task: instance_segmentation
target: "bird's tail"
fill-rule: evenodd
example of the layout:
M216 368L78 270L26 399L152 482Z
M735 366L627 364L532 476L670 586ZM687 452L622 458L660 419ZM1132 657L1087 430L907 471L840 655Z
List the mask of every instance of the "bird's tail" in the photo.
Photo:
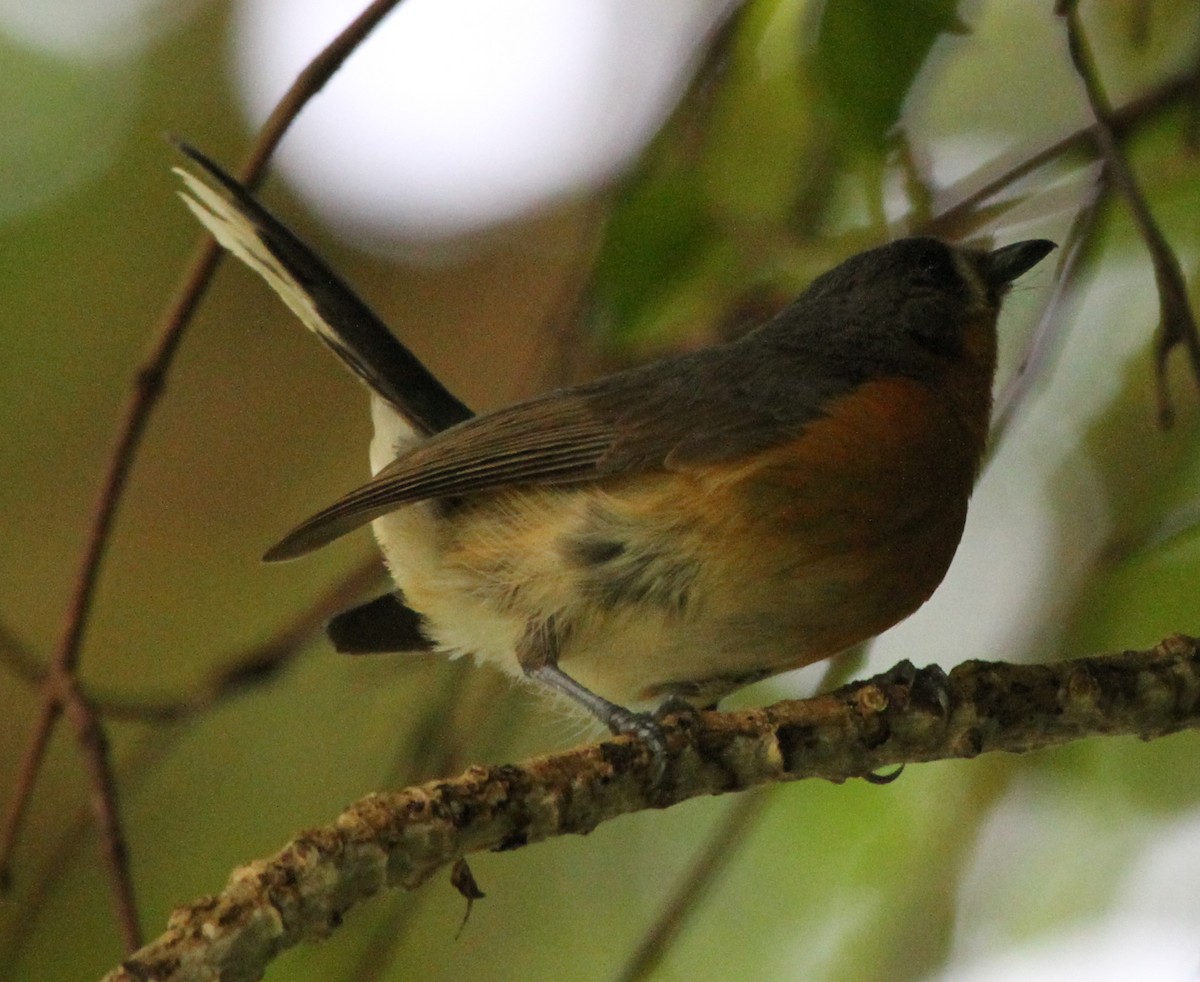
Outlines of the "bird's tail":
M174 168L185 182L180 197L223 246L265 279L294 312L378 397L396 409L419 434L428 436L470 418L474 414L431 373L331 268L251 196L250 192L205 155L180 141L176 145L203 173L203 178L181 168Z

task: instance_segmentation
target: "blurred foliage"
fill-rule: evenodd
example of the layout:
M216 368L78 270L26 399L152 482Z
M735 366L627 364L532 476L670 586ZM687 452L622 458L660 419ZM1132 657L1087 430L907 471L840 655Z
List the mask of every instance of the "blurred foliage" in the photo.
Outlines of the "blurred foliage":
M883 157L891 132L900 122L902 106L927 61L934 44L944 32L968 33L957 12L958 0L922 0L902 5L881 5L865 0L826 0L818 23L815 41L815 73L817 86L832 118L832 126L842 146L872 157Z
M694 83L638 163L610 187L469 243L438 265L405 264L338 246L285 189L268 187L267 200L316 243L471 405L490 406L524 392L547 351L578 336L555 331L601 205L606 211L586 305L595 364L618 364L721 337L768 313L837 259L913 226L921 196L953 202L977 167L1070 134L1090 119L1049 3L752 0L722 30ZM1184 834L1200 805L1193 733L1150 744L1100 739L1031 757L913 766L892 786L781 786L712 891L696 899L656 979L971 979L1011 954L1093 927L1105 938L1074 976L1096 973L1148 923L1193 938L1200 923L1200 855ZM167 129L232 162L250 141L227 69L228 4L213 2L125 55L86 62L3 44L0 215L3 457L0 617L41 657L55 638L120 404L156 319L197 236L174 194ZM1200 399L1178 354L1171 369L1180 418L1169 434L1154 429L1151 345L1157 313L1152 271L1120 200L1106 199L1079 279L1055 313L1054 353L984 476L957 566L933 602L878 644L865 672L896 660L1038 659L1149 644L1174 631L1200 632ZM367 422L360 393L244 270L224 270L183 347L124 504L82 665L85 682L109 694L173 695L198 682L288 620L371 549L364 536L303 563L263 569L256 556L290 521L345 489L364 471ZM158 934L172 906L218 888L229 870L372 789L549 748L588 735L532 698L461 661L335 659L318 638L290 670L185 725L111 724L144 931ZM614 978L730 804L716 798L616 822L590 835L470 862L485 894L456 942L463 902L445 878L364 904L326 944L287 953L269 978ZM56 737L17 856L12 896L0 909L0 974L15 980L94 977L121 957L77 753L65 729ZM1082 7L1110 97L1119 105L1200 64L1200 2L1096 0ZM1196 287L1200 169L1193 145L1200 109L1178 97L1134 126L1126 144L1155 214ZM1097 175L1078 152L1021 184L1027 203L990 211L985 229L1003 241L1040 235L1061 241ZM14 774L37 708L33 690L2 667L0 773ZM1015 365L1051 287L1048 267L1013 291L1004 325L1004 365ZM817 670L739 695L759 703L813 686ZM1136 949L1151 979L1157 951Z

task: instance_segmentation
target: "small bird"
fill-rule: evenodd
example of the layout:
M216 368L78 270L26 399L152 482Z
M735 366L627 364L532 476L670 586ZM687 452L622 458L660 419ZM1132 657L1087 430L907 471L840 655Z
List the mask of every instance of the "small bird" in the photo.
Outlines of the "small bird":
M297 314L370 388L375 433L370 450L373 478L298 526L265 554L268 561L293 559L370 522L397 589L332 620L328 632L340 651L426 650L471 655L568 697L613 730L643 738L658 759L666 752L662 728L650 707L664 702L706 706L746 684L835 655L889 628L919 608L941 582L959 543L988 433L1000 304L1010 285L1056 247L1047 240L1027 240L993 250L952 245L933 238L905 238L854 256L823 275L778 315L740 339L545 394L478 417L448 391L328 267L214 163L191 147L180 146L207 178L180 169L186 203L223 245L266 279Z

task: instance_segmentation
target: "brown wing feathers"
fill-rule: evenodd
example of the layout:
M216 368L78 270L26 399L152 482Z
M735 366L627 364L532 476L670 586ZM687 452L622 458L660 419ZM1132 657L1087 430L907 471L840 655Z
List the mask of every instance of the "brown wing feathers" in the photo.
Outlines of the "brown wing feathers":
M565 395L551 396L472 420L436 436L405 453L368 482L301 524L263 557L269 561L296 558L404 504L431 498L448 497L523 484L551 484L585 480L599 475L597 466L615 439L615 424L590 410L582 400Z
M297 527L264 557L271 561L299 557L406 503L532 484L553 485L596 479L617 471L631 474L664 467L689 467L737 457L799 430L818 412L801 400L793 400L793 417L778 419L772 406L757 407L729 397L730 381L752 375L753 365L743 363L744 347L737 342L539 398L473 419L434 436L406 452L372 479Z

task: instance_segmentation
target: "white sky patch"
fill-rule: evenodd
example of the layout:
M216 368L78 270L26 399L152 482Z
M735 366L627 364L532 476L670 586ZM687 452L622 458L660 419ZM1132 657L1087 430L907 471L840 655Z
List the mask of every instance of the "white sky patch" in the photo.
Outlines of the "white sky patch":
M196 8L195 0L0 0L0 32L21 45L56 56L84 61L106 60L134 56L166 30L181 23Z
M280 162L285 175L323 217L345 235L379 239L445 237L508 220L611 176L646 144L677 100L700 45L729 0L674 0L650 4L631 0L407 0L379 27L305 111L284 144ZM236 76L251 117L259 123L308 60L361 10L361 0L242 0L235 15Z
M1052 786L1017 787L984 826L972 871L963 883L958 932L947 968L936 977L944 982L1058 982L1067 978L1102 982L1200 978L1200 812L1192 811L1170 821L1154 822L1135 812L1126 815L1118 801L1116 816L1096 814L1094 799L1075 800L1068 791L1056 797ZM1012 947L1006 916L1023 916L1022 898L1031 898L1031 891L1084 892L1102 889L1117 870L1129 870L1126 881L1115 888L1110 905L1097 917L1068 924ZM1044 897L1032 896L1032 904L1044 903Z

